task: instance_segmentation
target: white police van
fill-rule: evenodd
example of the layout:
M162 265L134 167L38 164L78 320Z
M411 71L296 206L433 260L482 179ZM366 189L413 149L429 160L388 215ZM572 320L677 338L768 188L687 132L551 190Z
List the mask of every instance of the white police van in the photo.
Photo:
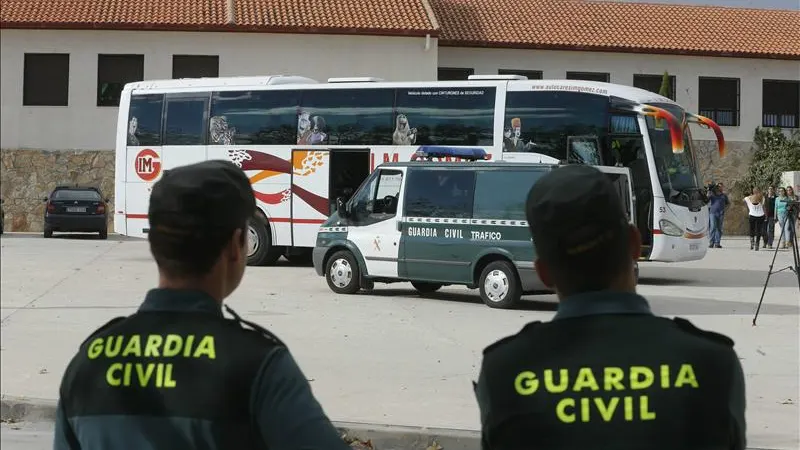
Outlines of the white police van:
M525 215L525 201L532 186L544 174L558 167L554 164L496 161L486 161L486 151L474 148L421 147L411 162L385 163L376 168L349 200L337 199L336 210L320 228L313 254L314 267L318 275L325 276L329 287L336 293L353 294L362 289L373 289L375 282L386 283L409 281L420 293L430 293L446 285L457 284L479 289L482 300L492 308L511 308L524 294L548 291L534 271L535 252ZM629 170L625 168L597 166L617 185L631 221L635 210ZM442 162L435 159L457 158L470 162Z

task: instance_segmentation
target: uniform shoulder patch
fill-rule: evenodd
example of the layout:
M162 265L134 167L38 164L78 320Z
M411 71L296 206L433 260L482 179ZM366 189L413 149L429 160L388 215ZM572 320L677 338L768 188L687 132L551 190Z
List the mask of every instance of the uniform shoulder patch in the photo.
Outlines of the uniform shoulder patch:
M227 305L224 305L225 309L233 316L233 320L239 324L243 328L249 328L258 333L272 343L279 346L288 347L277 336L265 328L258 324L244 319L231 308Z
M729 337L725 335L711 331L701 329L697 327L689 321L683 318L675 317L673 320L683 331L715 341L726 345L732 347L734 346L734 341Z
M525 332L533 329L542 323L541 321L535 321L527 324L517 333L503 338L486 347L483 351L484 356L485 355L498 348L503 346L505 344L509 343L515 339L521 334Z
M94 337L100 333L110 328L114 325L128 318L128 316L119 316L112 319L97 329L93 332L83 341L82 346Z

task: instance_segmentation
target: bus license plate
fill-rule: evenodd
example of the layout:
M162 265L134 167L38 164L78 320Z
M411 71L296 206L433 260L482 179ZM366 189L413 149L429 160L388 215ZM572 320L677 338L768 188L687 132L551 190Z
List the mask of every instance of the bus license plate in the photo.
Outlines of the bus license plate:
M699 249L699 244L690 244L689 247L689 251L698 251Z
M84 207L67 207L66 210L68 212L79 213L86 212L86 208Z

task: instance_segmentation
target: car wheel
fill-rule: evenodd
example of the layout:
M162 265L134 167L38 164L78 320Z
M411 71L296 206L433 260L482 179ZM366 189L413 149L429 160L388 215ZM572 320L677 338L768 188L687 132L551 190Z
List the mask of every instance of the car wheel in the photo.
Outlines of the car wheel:
M342 250L333 254L328 260L326 264L325 272L327 283L331 290L338 294L356 294L360 289L360 272L357 261L351 252L346 250Z
M257 216L251 219L248 224L247 235L247 264L251 266L265 266L272 265L281 257L281 252L272 245L270 233L263 218Z
M108 231L106 230L100 230L99 233L99 238L103 240L107 239L108 235Z
M432 293L440 289L444 284L436 283L424 282L412 281L411 283L414 288L419 292L423 294Z
M43 234L44 238L51 238L53 235L53 231L51 228L45 227L44 230Z
M490 262L481 273L479 281L480 296L484 303L492 308L505 309L511 308L517 303L521 296L521 288L518 273L510 262L503 260Z

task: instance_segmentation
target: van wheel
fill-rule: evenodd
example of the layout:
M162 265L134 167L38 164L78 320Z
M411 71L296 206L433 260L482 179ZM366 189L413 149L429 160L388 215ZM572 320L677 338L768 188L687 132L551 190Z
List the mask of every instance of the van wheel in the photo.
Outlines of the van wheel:
M358 292L360 288L360 271L357 263L353 255L350 251L342 250L333 254L327 261L325 271L327 283L331 290L338 294L354 294Z
M419 292L423 294L432 293L440 289L444 284L425 282L412 281L411 283L414 288Z
M254 217L248 222L247 237L247 264L251 266L261 266L272 265L281 257L281 251L273 246L271 242L271 237L263 218L259 217Z
M485 267L481 273L479 281L480 296L484 303L492 308L505 309L511 308L517 303L521 296L521 286L517 272L513 265L507 261L501 260L491 262Z

